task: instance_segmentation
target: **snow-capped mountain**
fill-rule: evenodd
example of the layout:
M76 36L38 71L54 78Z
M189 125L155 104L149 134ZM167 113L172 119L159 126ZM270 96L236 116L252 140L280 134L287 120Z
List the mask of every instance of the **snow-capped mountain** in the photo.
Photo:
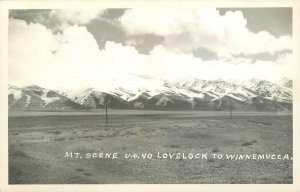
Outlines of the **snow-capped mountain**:
M293 93L291 88L287 87L286 88L286 84L290 84L291 80L284 80L284 81L282 85L278 85L265 80L252 79L249 81L244 83L244 86L252 90L258 95L267 99L271 100L275 100L283 102L292 102L292 97Z
M293 81L292 80L287 78L284 78L280 80L279 85L292 89L293 87Z
M11 85L9 85L8 92L8 107L12 109L39 109L43 108L50 109L80 109L83 107L82 106L68 98L60 94L55 91L47 89L34 85L28 86L21 88Z
M148 87L146 86L132 89L119 86L113 87L109 90L103 90L91 87L82 89L63 91L64 90L57 91L46 89L36 86L30 86L21 88L9 85L9 108L16 109L41 108L51 108L62 109L66 108L85 109L89 109L104 108L106 103L109 101L108 107L118 109L139 109L162 110L228 110L230 103L232 104L232 108L236 110L267 111L273 111L292 110L292 98L293 94L292 89L288 86L293 82L286 78L281 83L277 84L264 80L252 79L248 81L238 82L220 80L204 80L193 78L182 78L171 81L162 80L154 87Z

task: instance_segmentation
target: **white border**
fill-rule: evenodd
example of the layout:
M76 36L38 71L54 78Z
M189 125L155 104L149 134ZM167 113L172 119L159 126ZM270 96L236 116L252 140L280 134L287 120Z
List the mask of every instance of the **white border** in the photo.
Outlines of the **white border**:
M0 142L1 146L0 183L1 181L0 191L8 192L13 191L33 192L38 191L70 191L74 192L89 191L132 191L170 191L174 192L179 191L197 191L201 190L210 191L228 191L232 192L249 191L266 191L270 192L295 191L300 191L299 149L300 123L299 111L300 107L300 72L300 56L299 52L300 40L300 23L298 18L300 18L300 1L268 0L270 1L209 1L207 0L199 2L195 1L173 1L164 1L74 1L0 1L0 93ZM293 166L293 178L294 184L178 184L174 185L168 184L150 184L152 185L140 184L136 185L130 184L119 184L113 185L109 184L87 185L68 184L60 185L8 185L8 126L7 121L8 117L7 106L7 70L8 58L7 54L8 20L8 9L69 9L76 8L87 9L96 7L115 8L129 8L138 7L150 9L164 8L187 7L226 7L230 8L237 7L293 7L293 52L294 68L292 69L294 73L294 99L293 104L294 108L293 119L293 139L294 143Z

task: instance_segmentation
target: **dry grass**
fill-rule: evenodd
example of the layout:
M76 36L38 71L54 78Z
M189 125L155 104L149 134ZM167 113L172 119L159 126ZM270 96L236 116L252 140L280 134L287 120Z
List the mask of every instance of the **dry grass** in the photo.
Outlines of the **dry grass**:
M248 117L237 117L230 121L223 117L209 117L189 116L184 112L180 112L186 115L152 115L148 116L134 115L119 115L111 116L110 124L104 132L105 122L101 125L101 116L82 116L72 117L52 116L26 117L9 119L9 133L19 132L19 136L9 135L9 145L10 163L16 172L10 172L10 177L14 179L12 183L36 184L40 183L55 184L86 184L90 183L125 184L133 183L137 184L164 183L168 184L181 183L210 184L231 183L292 183L292 161L286 161L285 165L283 161L259 161L235 161L214 159L208 154L209 159L195 159L191 160L181 159L155 159L150 160L121 158L123 153L154 153L181 153L234 153L238 154L245 153L285 153L292 154L292 119L288 117L263 117L272 123L272 127L266 128L258 124L248 123ZM119 159L85 159L84 154L90 152L119 152ZM66 159L63 154L67 151L79 152L83 155L83 159ZM282 130L287 129L287 137L281 137ZM40 136L44 136L47 142L40 142ZM250 118L260 121L262 117L257 116ZM160 127L170 127L171 129L160 129ZM100 129L95 129L92 125L97 125ZM83 134L84 130L89 130L89 133ZM19 127L26 121L24 128ZM261 172L265 172L263 181ZM242 169L247 174L240 174ZM46 134L45 131L51 131L51 134ZM255 143L260 144L252 148ZM59 132L54 133L55 129ZM83 137L88 139L79 139ZM24 161L27 157L28 161Z
M253 142L247 141L243 143L242 142L242 146L248 146L254 144L252 143Z
M54 138L53 141L65 141L66 139L67 138L60 137L58 138Z
M51 134L58 135L62 133L62 131L55 130L57 131L47 131L44 133L50 133Z
M214 147L212 150L212 152L220 152L220 149L218 147Z
M83 172L85 170L81 168L76 168L75 170L79 172Z
M213 158L208 158L206 162L211 163L215 162L215 159Z
M83 175L88 176L92 176L92 174L87 172L85 173L83 173Z
M170 148L179 148L181 147L177 144L171 144L169 145L165 145L165 147Z
M13 152L14 157L15 156L22 157L28 157L28 155L22 151L21 150L17 150Z
M258 142L255 138L254 140L250 141L245 141L247 142L242 143L242 146L248 146Z

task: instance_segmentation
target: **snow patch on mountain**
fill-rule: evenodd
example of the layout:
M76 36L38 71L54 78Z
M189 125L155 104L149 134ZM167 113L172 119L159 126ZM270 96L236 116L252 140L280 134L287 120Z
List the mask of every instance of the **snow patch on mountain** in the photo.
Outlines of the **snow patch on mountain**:
M77 103L82 105L85 101L90 95L94 90L94 88L80 88L82 89L74 90L69 90L65 92L61 90L60 91L63 95L69 98Z
M219 107L223 108L227 106L227 96L237 101L236 105L241 109L246 106L259 103L265 99L278 102L276 105L272 101L265 105L275 105L272 107L262 109L281 109L288 106L291 110L292 102L293 90L284 84L292 82L288 79L283 79L282 84L256 79L252 79L245 81L225 81L221 79L213 80L204 80L193 78L180 78L173 81L161 80L154 79L155 83L151 83L152 80L142 80L134 86L117 86L113 85L108 89L104 89L93 87L85 87L74 90L58 89L60 90L52 90L46 89L33 85L22 88L9 85L9 90L9 98L9 105L21 99L15 107L32 107L37 107L42 106L46 108L49 104L54 103L50 107L61 108L68 105L74 106L78 105L84 108L102 108L105 101L111 100L111 107L117 108L129 108L169 110L191 109L204 110L215 110ZM238 106L240 102L246 104ZM282 108L275 107L282 105ZM34 105L29 105L31 101ZM134 80L139 81L136 77ZM258 107L265 107L261 105Z
M286 78L282 78L279 82L278 84L284 87L291 89L293 88L293 81L292 80L285 77Z
M274 100L286 102L288 101L291 102L292 100L292 96L293 94L292 89L264 80L254 79L252 79L248 81L243 83L244 86L252 90L258 94L258 95L270 100Z
M26 95L26 99L25 108L27 108L30 103L31 97L32 96Z
M8 92L9 96L11 93L13 95L15 100L19 100L22 96L23 94L21 90L21 89L18 88L14 86L10 85L9 86Z
M46 106L51 103L60 99L59 97L49 97L43 96L41 97L42 99L45 103L44 105Z

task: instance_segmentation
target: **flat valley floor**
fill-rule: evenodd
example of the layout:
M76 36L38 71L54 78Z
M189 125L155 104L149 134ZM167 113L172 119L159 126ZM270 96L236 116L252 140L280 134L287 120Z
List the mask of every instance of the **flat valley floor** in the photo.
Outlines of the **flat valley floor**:
M109 110L108 124L105 123L105 115L103 110L87 112L45 112L23 111L9 111L9 125L8 129L9 149L9 184L16 184L168 184L178 183L185 184L191 183L198 184L219 184L226 183L230 184L245 183L256 184L260 183L273 184L293 182L293 161L278 159L259 159L236 160L212 158L212 154L279 154L292 156L293 133L292 129L293 119L292 115L272 113L246 112L233 112L233 120L229 118L228 112L198 112L194 111L182 112L133 111ZM157 158L157 153L176 154L207 154L208 159L165 159ZM106 158L86 158L86 153L118 153L118 159ZM75 158L65 157L66 152L77 152L84 158ZM152 154L153 158L143 159L142 154ZM135 152L138 158L133 157ZM125 158L126 154L132 157Z

